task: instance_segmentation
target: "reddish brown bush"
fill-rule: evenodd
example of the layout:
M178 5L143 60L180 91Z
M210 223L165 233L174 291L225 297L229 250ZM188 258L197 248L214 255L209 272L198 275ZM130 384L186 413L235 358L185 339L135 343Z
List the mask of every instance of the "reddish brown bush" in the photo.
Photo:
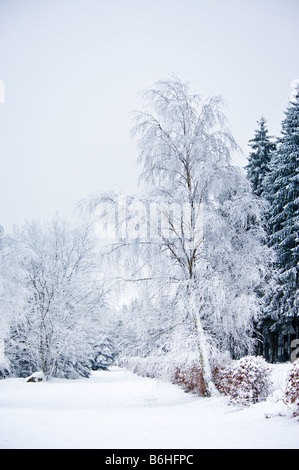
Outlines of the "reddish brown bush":
M226 370L223 374L218 387L220 391L230 396L230 403L244 405L246 406L259 401L267 396L271 382L270 381L270 370L266 362L262 357L246 356L235 362L233 368Z
M287 386L286 390L285 397L286 402L292 405L293 405L294 409L293 416L299 416L299 359L297 359L293 364L293 365L289 373Z
M184 365L180 365L176 367L174 372L173 383L177 384L183 387L184 390L190 392L195 393L201 396L206 396L206 391L201 367L197 362L193 361L192 362Z
M232 369L228 367L229 368L223 368L215 367L213 370L213 377L214 383L217 389L222 393L229 396L231 388L232 384Z

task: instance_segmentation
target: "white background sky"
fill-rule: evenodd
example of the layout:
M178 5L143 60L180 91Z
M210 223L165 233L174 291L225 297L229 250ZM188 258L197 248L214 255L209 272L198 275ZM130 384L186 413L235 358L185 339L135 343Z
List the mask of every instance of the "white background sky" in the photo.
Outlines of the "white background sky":
M58 211L62 215L68 215L78 200L99 191L114 190L129 194L137 192L136 145L131 139L132 111L139 108L138 93L170 73L175 73L181 80L190 82L192 91L206 97L220 93L227 102L226 114L233 134L246 156L248 152L248 140L253 137L257 120L264 114L271 134L278 135L290 94L290 84L299 74L299 0L0 0L0 79L5 83L5 103L0 104L0 224L7 228L31 218L50 218ZM236 160L242 167L246 162L246 158L236 155Z

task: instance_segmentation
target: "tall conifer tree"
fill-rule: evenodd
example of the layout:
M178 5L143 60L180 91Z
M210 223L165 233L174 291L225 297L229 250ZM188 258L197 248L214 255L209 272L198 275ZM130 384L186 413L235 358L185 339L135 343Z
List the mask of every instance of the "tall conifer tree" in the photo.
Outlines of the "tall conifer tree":
M276 148L276 144L270 140L271 138L268 134L265 117L261 117L260 121L258 121L259 128L255 132L255 137L248 142L253 151L249 155L248 160L248 164L246 168L247 172L247 176L251 183L253 191L256 195L261 196L264 190L263 184L265 177L268 173L272 153Z
M270 203L268 223L269 243L276 251L280 285L273 299L270 307L272 319L276 322L277 329L284 335L299 333L299 202L299 88L295 97L289 104L285 113L285 118L282 123L282 129L281 136L278 140L277 150L273 155L270 165L270 171L264 181L264 195Z

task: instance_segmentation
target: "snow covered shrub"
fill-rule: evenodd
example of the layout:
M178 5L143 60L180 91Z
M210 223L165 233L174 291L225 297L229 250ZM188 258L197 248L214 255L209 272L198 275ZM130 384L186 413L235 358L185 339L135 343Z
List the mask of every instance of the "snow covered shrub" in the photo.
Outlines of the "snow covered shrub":
M177 384L183 387L185 391L195 393L201 396L205 396L207 392L206 390L201 367L198 361L193 360L184 364L177 365L174 371L173 383Z
M154 378L158 378L166 380L172 380L174 367L171 360L165 356L149 356L145 357L122 357L117 359L116 364L120 367L124 367L130 370L135 374L140 376Z
M213 382L217 390L224 394L228 394L228 385L226 385L226 381L229 380L229 371L231 371L231 367L232 361L229 353L220 353L217 351L213 351L213 353L210 362Z
M213 370L213 377L214 383L217 389L217 390L226 395L229 395L232 381L232 370L230 367L222 368L215 367Z
M297 359L293 364L288 377L288 381L285 396L285 401L290 404L293 405L294 409L293 416L299 416L299 359Z
M126 368L135 374L141 376L145 377L146 376L151 376L151 375L148 370L148 363L147 358L139 357L121 357L116 360L116 365L120 367Z
M270 378L270 369L263 357L250 356L246 356L235 362L232 368L224 373L220 383L219 390L230 396L230 404L248 405L255 403L264 398L268 395L271 383Z

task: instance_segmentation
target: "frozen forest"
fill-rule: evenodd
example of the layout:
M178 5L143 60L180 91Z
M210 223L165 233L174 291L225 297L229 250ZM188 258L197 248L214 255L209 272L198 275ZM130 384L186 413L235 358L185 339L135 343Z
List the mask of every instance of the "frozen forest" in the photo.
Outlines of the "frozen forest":
M28 222L9 233L0 227L0 377L5 380L13 377L40 380L89 378L94 371L104 371L115 365L128 369L141 376L159 378L180 385L185 390L204 397L228 395L231 403L245 406L263 399L269 392L269 368L272 363L291 361L294 365L285 398L294 408L294 417L299 415L298 369L299 318L299 89L286 109L279 138L269 135L266 118L260 117L255 134L251 140L247 167L243 169L232 164L232 157L238 146L228 127L222 98L217 95L205 100L200 95L192 93L189 85L172 76L169 80L160 80L142 95L140 110L136 112L132 135L138 149L139 194L127 195L101 191L79 202L74 220L66 220L58 215L52 220Z

